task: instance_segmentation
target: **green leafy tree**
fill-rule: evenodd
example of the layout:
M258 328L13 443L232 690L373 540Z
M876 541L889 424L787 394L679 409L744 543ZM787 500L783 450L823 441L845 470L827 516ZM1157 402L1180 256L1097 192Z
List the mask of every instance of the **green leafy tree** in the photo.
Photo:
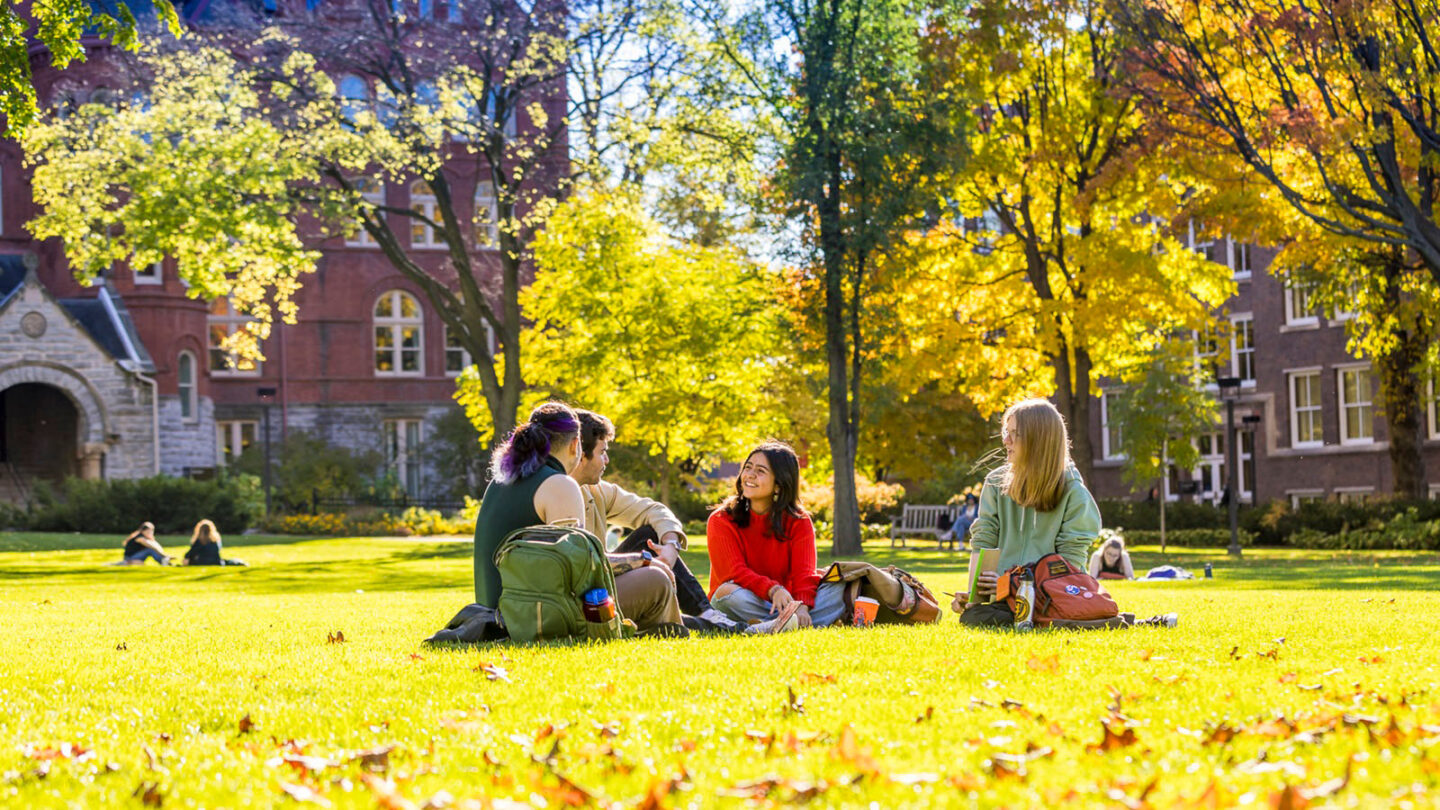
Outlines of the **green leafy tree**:
M533 323L524 336L528 381L537 396L552 394L611 417L624 443L645 448L660 465L660 497L668 500L685 473L738 455L771 432L783 417L766 391L779 343L778 320L766 272L725 247L703 247L670 241L630 194L593 189L563 202L535 243L536 275L521 301ZM460 399L473 404L473 379L464 378Z
M37 101L31 70L33 46L38 42L45 47L51 65L59 69L87 58L83 37L94 32L123 50L138 48L141 24L127 3L114 3L108 9L100 5L82 2L5 2L0 8L0 114L5 120L5 134L19 136L37 117ZM168 0L155 0L151 5L159 22L172 34L179 35L180 24L173 6Z
M1199 452L1191 439L1213 429L1216 419L1216 400L1204 388L1207 372L1194 363L1192 342L1185 340L1158 345L1143 361L1128 368L1120 378L1124 387L1118 391L1109 417L1118 434L1118 453L1124 456L1124 478L1134 486L1147 487L1168 476L1171 468L1189 469L1199 465ZM1161 550L1165 549L1165 499L1162 495L1160 502Z

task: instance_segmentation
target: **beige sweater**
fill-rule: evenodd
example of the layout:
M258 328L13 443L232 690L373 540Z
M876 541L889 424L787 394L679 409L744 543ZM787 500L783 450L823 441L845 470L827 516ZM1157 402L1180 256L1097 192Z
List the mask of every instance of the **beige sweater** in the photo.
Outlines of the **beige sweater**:
M658 536L662 537L668 532L677 532L680 538L678 545L682 551L689 546L682 524L668 507L657 501L639 496L609 482L603 481L597 484L581 486L585 504L585 528L603 540L611 523L631 529L646 525L653 526Z

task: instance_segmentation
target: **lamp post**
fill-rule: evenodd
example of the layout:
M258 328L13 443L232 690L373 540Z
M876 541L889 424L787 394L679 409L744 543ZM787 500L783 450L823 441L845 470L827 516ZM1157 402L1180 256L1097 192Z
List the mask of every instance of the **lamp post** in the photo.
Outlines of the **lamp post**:
M1218 377L1216 381L1221 398L1226 402L1226 436L1227 478L1226 489L1230 534L1231 538L1228 553L1238 559L1242 555L1238 533L1238 478L1237 471L1238 455L1236 443L1235 404L1239 394L1241 380L1237 377Z
M265 512L267 519L270 515L272 502L271 491L271 455L270 410L278 389L271 387L261 387L257 389L257 394L262 404L263 414L264 448L264 464L262 477L265 500Z

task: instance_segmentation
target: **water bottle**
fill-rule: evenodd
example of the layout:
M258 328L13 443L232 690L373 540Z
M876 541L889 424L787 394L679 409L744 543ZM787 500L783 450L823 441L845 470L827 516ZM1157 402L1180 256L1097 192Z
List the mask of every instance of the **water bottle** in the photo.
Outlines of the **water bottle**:
M1213 579L1213 574L1212 567L1211 563L1208 562L1204 564L1204 578L1209 579Z
M616 615L615 603L607 590L603 588L595 588L585 592L582 596L584 618L588 623L601 624L608 624Z
M1020 572L1018 584L1015 595L1015 629L1022 632L1032 630L1034 625L1033 614L1034 594L1035 596L1033 572L1027 568Z

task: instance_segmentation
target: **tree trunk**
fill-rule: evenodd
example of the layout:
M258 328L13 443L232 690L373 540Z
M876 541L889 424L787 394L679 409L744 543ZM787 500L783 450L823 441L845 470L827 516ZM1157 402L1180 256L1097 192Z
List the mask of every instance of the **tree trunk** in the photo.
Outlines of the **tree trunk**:
M841 217L841 190L843 181L839 151L833 147L824 151L820 157L829 186L819 194L819 213L820 241L825 273L825 317L828 396L828 417L827 431L834 474L833 535L832 552L837 556L855 556L863 553L855 478L856 436L852 419L848 373L847 331L845 321L845 262L846 250Z
M1394 340L1386 343L1386 351L1377 356L1374 363L1379 381L1389 439L1389 449L1394 493L1397 497L1419 500L1428 497L1423 451L1424 425L1420 379L1416 370L1424 358L1427 349L1425 329L1411 323L1394 333ZM1386 315L1398 313L1404 305L1400 284L1404 271L1402 254L1396 250L1386 251L1383 273L1385 281L1383 305Z
M1157 483L1157 496L1159 503L1160 550L1163 555L1166 549L1166 504L1167 500L1166 487L1168 476L1168 439L1162 439L1162 451L1161 456L1162 476Z
M1059 348L1051 357L1055 378L1055 396L1056 406L1066 421L1070 439L1072 459L1085 482L1089 486L1093 460L1092 443L1089 430L1091 360L1086 350L1077 348L1072 351L1068 340L1062 335L1059 341Z

